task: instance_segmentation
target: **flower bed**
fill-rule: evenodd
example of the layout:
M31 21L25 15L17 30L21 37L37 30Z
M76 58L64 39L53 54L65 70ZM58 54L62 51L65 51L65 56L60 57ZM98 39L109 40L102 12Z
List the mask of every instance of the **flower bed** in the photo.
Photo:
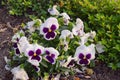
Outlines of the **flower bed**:
M85 71L91 60L95 59L95 53L100 53L104 52L103 48L105 47L100 44L95 44L94 40L96 33L95 31L85 32L84 31L84 25L81 19L79 18L76 19L76 22L71 20L70 16L66 13L65 12L61 13L55 8L58 6L53 6L53 8L49 8L48 11L51 15L52 16L43 21L39 19L34 20L27 23L28 24L23 25L23 29L19 31L14 35L12 39L13 45L13 49L10 54L14 57L10 60L9 60L5 57L6 63L7 61L6 69L11 71L13 75L14 75L13 80L20 79L25 80L32 79L34 80L41 79L45 80L49 78L59 79L62 76L67 76L77 74L81 74Z

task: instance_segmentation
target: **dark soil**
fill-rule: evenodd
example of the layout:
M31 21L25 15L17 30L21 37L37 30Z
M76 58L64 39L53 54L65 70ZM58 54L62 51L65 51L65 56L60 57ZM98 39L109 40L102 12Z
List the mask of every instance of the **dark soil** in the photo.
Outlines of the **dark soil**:
M0 8L0 80L12 80L12 74L4 68L6 63L5 64L4 57L5 56L6 56L10 58L9 51L11 47L11 38L13 35L15 31L15 30L12 29L15 28L20 28L20 24L23 22L25 22L29 19L23 18L25 17L10 16L8 13L6 8L2 8L1 10ZM94 73L91 77L90 79L79 79L82 80L120 80L120 70L118 70L114 71L102 64L99 64L94 67L96 68L93 68L94 72ZM11 27L7 24L10 23Z

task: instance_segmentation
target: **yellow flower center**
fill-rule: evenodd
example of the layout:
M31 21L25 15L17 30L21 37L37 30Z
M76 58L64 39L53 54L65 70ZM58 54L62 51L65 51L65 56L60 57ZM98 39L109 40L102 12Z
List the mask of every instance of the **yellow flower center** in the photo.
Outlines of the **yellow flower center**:
M52 30L50 28L48 32L52 32Z
M83 59L86 59L86 56L84 56Z
M33 56L37 56L36 52L35 54L34 52Z

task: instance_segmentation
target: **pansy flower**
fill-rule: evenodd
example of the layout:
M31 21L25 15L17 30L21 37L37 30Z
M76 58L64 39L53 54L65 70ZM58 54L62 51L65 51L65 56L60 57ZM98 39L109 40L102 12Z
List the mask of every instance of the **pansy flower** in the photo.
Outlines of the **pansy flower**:
M62 30L61 32L60 39L73 38L73 33L68 30Z
M66 67L70 68L74 66L75 65L75 61L76 61L74 57L73 59L70 55L67 60L68 61L61 65L64 67Z
M30 45L26 37L24 36L22 36L17 43L14 43L14 47L16 54L16 55L20 55L20 53L25 52L26 48Z
M73 36L72 32L71 32L68 30L63 30L61 33L60 37L61 41L60 43L62 47L63 46L65 51L69 50L68 49L69 40L68 42L67 39L67 38L71 38L69 39L73 38Z
M68 14L64 12L65 13L61 13L60 16L62 16L64 21L64 25L68 25L69 23L70 18Z
M59 52L55 49L51 47L49 48L45 48L45 55L46 53L45 57L45 61L46 59L49 63L54 64L55 64L55 60L56 60L59 54Z
M83 65L87 65L91 62L89 61L95 58L95 47L94 49L95 45L93 44L92 44L88 46L82 45L80 46L76 49L75 56L77 59L77 63Z
M14 67L11 71L13 75L13 80L29 80L29 79L28 75L24 69L20 68L20 66L16 66L18 67Z
M52 15L59 15L59 11L55 8L57 8L57 5L52 6L54 7L48 9L48 12Z
M32 65L39 66L39 61L40 63L42 59L41 54L45 53L44 52L44 48L43 47L36 44L31 44L31 46L29 46L26 50L26 55L28 58L28 63L29 61Z
M40 28L38 27L41 25L42 21L39 19L37 19L29 22L28 22L25 28L29 29L30 34L31 33Z
M77 18L76 20L76 24L73 28L72 31L75 36L83 36L84 34L84 25L81 19Z
M55 32L59 27L59 25L57 19L53 17L48 18L41 26L40 29L40 34L44 35L44 38L47 40L52 40L56 37L57 33Z

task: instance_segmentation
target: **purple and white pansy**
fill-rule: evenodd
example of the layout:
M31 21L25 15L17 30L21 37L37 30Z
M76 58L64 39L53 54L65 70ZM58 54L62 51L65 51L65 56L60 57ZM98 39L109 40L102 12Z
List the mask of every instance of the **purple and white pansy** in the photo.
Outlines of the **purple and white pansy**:
M55 60L56 60L59 54L59 52L55 49L52 47L48 47L50 48L45 48L45 52L46 56L45 54L45 60L52 64L55 64Z
M76 59L70 56L69 56L66 62L63 64L61 66L70 68L74 66L75 64Z
M64 25L68 25L69 23L70 17L67 13L63 12L65 13L62 13L59 15L63 17Z
M31 46L29 46L26 50L26 55L28 58L28 63L29 61L32 65L37 66L39 66L39 62L40 63L42 59L41 54L45 53L44 52L44 47L40 46L36 44L31 44Z
M55 32L59 27L58 20L56 18L52 17L48 18L40 27L40 34L44 35L44 38L47 40L52 40L56 37L57 33Z
M81 65L87 65L91 62L89 61L95 58L95 46L96 45L92 44L88 46L82 45L80 46L76 49L75 56L77 59L77 63Z
M84 25L81 19L79 18L76 19L76 24L73 28L72 31L75 36L83 36L84 34Z

